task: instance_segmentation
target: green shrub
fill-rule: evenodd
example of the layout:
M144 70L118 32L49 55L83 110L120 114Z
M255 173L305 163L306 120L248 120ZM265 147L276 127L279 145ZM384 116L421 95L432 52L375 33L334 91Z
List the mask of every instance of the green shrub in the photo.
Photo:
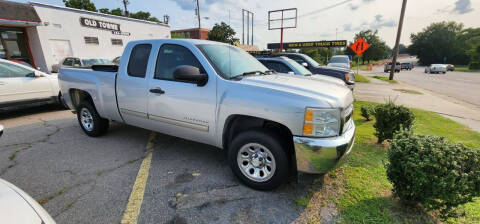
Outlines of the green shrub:
M440 211L443 217L451 216L455 214L452 209L464 203L471 202L474 197L480 196L480 150L466 148L463 144L449 142L442 137L434 136L426 136L416 135L409 131L400 131L395 136L388 150L387 156L389 161L386 165L387 175L388 179L393 183L393 194L397 196L406 204L415 205L419 203L429 210L433 210Z
M382 143L383 141L388 139L392 139L395 133L396 132L403 128L410 129L413 124L415 117L411 110L403 106L395 105L393 101L390 100L385 104L376 105L374 114L376 121L374 125L375 131L374 135L378 137L378 143Z
M469 69L476 70L476 69L480 69L480 62L471 62L469 65Z
M361 111L361 115L368 121L372 120L371 119L370 116L373 116L375 112L375 108L374 106L370 104L365 104L367 105L362 105L360 109Z

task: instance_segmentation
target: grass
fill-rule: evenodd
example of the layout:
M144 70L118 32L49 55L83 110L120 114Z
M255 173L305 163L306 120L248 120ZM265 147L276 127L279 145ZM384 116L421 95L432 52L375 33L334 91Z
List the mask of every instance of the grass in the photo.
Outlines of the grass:
M370 80L364 76L357 73L355 75L355 82L359 82L368 83L370 82Z
M468 67L457 67L456 66L455 71L466 72L480 72L480 69L471 69Z
M389 80L389 78L384 76L374 76L372 77L383 81L384 81L395 84L398 83L396 80Z
M343 188L337 197L326 199L328 203L332 201L337 205L340 215L339 223L437 223L442 222L434 214L426 213L419 209L404 207L392 195L391 190L392 186L386 176L384 165L386 158L386 144L382 145L376 144L373 125L375 121L366 121L360 115L360 107L371 102L355 101L354 119L357 129L355 146L346 163L334 172L339 176L336 180L341 180ZM473 131L467 127L432 112L416 109L412 109L416 117L414 129L416 133L443 136L451 141L460 142L471 148L480 148L480 133ZM446 223L480 223L480 197L473 202L460 206L459 210L465 212L465 216L447 220ZM331 184L327 182L321 188L331 188ZM296 203L303 203L304 199ZM316 200L312 199L310 203Z
M394 91L398 91L403 93L412 94L422 95L424 93L422 93L418 91L406 89L393 89Z

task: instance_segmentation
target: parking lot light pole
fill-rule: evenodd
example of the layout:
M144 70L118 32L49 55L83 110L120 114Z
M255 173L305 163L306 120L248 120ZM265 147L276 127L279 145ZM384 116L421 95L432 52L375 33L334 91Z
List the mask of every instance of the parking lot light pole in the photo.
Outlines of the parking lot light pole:
M407 0L403 0L401 11L398 28L397 33L397 35L395 45L393 52L393 56L392 63L390 70L390 73L389 80L393 80L394 75L395 71L396 63L399 49L399 45L401 34L403 23L405 11Z

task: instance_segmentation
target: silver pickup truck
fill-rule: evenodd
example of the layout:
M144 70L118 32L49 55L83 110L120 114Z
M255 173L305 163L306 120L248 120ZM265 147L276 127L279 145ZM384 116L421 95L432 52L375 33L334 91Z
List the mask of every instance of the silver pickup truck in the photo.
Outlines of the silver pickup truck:
M67 105L77 113L79 124L87 135L95 137L106 133L111 120L215 146L227 150L228 161L233 172L243 183L255 189L268 190L278 187L299 171L310 173L324 173L333 168L349 153L353 145L355 129L352 117L353 109L353 94L348 88L336 82L322 81L312 78L277 73L270 71L252 56L237 47L222 43L200 40L172 39L135 41L128 43L122 56L119 66L94 66L90 69L61 68L59 74L60 86Z

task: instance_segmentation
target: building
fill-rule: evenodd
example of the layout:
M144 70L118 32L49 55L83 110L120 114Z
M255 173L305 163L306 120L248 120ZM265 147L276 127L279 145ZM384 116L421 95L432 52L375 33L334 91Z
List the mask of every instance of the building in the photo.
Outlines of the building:
M201 39L205 40L208 39L208 34L210 31L209 29L201 28L193 28L189 29L173 30L170 33L180 35L186 38L197 39Z
M25 61L45 72L50 72L52 67L65 57L72 56L83 58L99 58L112 59L121 55L127 42L140 39L170 38L170 27L165 24L106 14L34 2L27 4L5 1L0 1L0 58Z

